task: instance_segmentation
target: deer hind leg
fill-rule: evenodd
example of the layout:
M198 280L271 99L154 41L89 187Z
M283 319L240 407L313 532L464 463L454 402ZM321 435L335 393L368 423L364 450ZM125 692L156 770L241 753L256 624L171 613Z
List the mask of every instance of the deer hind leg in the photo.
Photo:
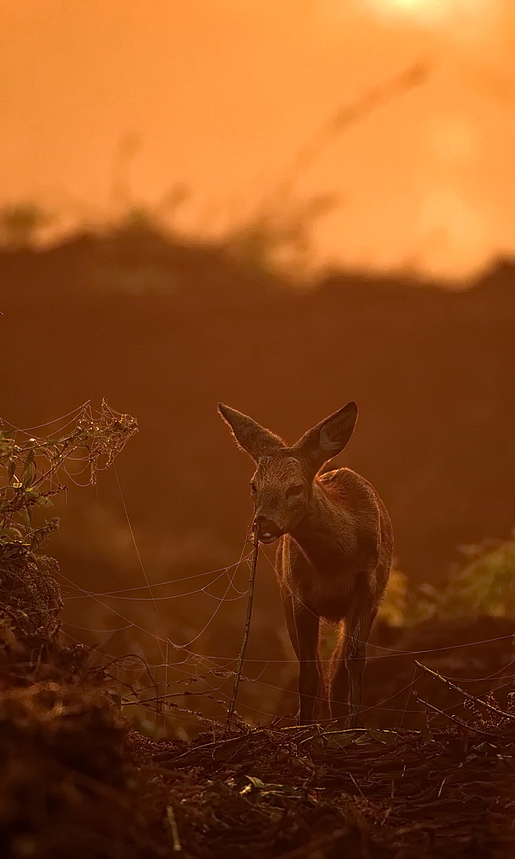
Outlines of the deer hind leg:
M281 588L281 593L287 627L291 642L299 661L299 684L298 684L300 707L298 719L301 724L313 721L314 715L318 708L319 700L324 698L324 686L323 677L319 660L318 646L319 630L319 618L296 600L294 596Z
M362 725L361 713L363 678L366 662L366 645L377 609L373 609L368 601L359 604L347 619L347 633L345 643L345 657L348 671L349 683L349 727L358 727Z

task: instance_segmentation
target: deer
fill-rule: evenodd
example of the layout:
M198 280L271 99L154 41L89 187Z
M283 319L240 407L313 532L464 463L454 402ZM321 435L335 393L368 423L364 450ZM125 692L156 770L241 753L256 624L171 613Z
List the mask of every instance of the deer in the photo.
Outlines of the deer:
M217 407L240 448L250 455L257 467L250 483L254 507L253 528L257 541L266 545L277 542L275 566L288 634L298 661L299 724L311 723L324 707L330 718L351 728L361 726L363 676L366 663L366 645L390 575L393 551L393 529L386 507L370 482L349 468L321 471L326 464L345 449L354 431L358 414L357 403L350 402L308 430L292 447L247 415L221 403ZM319 649L320 624L324 621L338 627L338 638L326 674L322 671Z

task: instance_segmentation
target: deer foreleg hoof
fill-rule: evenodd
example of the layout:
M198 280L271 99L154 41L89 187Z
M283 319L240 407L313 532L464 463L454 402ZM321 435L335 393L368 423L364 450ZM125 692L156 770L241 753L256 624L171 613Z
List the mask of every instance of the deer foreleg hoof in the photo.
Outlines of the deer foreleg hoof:
M362 717L359 712L355 712L350 714L347 721L348 728L363 728L364 726Z

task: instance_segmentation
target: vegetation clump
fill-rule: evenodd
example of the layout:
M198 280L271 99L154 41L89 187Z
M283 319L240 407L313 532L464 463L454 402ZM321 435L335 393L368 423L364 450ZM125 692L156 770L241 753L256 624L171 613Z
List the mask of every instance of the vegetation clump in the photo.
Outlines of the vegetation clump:
M60 525L58 517L47 518L44 513L52 504L52 498L65 489L62 481L67 461L78 457L89 471L91 484L95 484L99 470L109 467L128 440L137 430L137 422L130 416L117 413L103 401L100 412L95 414L88 402L79 409L71 428L60 437L35 437L13 427L0 430L0 472L3 476L3 483L0 487L0 621L24 635L44 634L50 637L56 633L63 605L59 586L55 576L58 571L57 561L38 552Z
M410 627L436 617L445 618L489 616L515 618L515 530L509 540L485 540L477 545L463 546L461 550L464 560L459 564L454 565L445 584L439 587L425 583L414 591L410 590L407 576L398 570L393 569L385 599L379 610L379 617L395 627Z

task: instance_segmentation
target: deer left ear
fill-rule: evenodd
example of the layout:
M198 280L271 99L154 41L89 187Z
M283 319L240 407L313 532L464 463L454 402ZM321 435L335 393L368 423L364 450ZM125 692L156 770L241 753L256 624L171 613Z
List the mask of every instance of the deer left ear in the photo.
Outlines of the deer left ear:
M311 429L293 446L301 455L303 460L306 461L311 471L316 474L325 463L343 451L352 436L358 416L358 408L355 402L349 402L342 408L328 417Z

